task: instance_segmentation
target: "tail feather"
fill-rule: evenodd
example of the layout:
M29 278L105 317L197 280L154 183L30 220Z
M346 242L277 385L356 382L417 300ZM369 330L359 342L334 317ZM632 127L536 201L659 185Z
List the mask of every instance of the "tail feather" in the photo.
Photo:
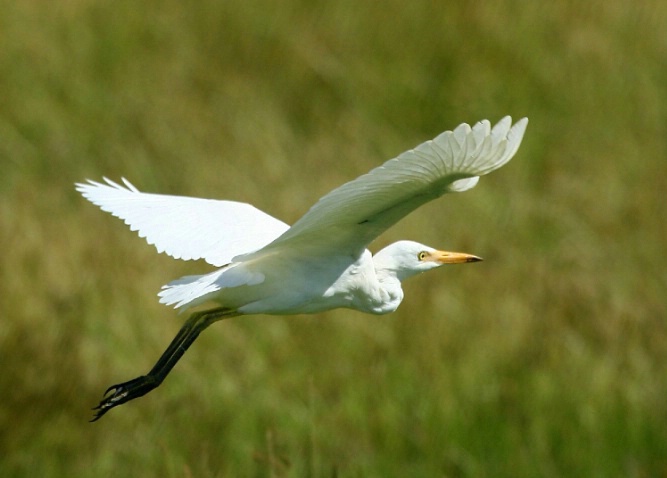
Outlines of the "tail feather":
M247 285L254 285L261 284L265 278L263 274L249 270L246 264L238 263L232 263L211 273L203 275L195 275L185 276L166 284L158 294L161 304L172 305L176 308L181 308L182 311L217 297L214 293L227 289ZM230 306L232 304L222 304Z
M202 301L196 300L222 289L217 280L225 269L221 269L213 273L202 275L191 275L182 277L164 285L158 294L160 303L167 305L174 305L174 308L182 308L182 310L186 310L190 307L197 305Z

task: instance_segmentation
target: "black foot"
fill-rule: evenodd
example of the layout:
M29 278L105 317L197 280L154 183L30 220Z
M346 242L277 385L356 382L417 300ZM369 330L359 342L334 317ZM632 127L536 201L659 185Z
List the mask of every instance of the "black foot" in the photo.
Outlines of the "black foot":
M141 376L129 381L111 386L105 391L103 400L92 410L96 410L95 414L91 422L97 421L107 412L111 409L117 406L144 395L157 387L161 383L156 378L149 375ZM112 394L108 395L110 391Z
M188 348L203 330L216 321L241 315L238 311L222 307L217 308L192 314L157 362L148 374L120 384L114 385L108 388L103 399L97 407L93 408L96 412L91 422L98 420L112 408L144 395L159 386Z

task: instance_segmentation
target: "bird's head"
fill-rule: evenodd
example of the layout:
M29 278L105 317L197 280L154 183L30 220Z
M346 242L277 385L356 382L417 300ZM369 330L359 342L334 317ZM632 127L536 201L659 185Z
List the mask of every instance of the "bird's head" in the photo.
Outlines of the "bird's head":
M386 273L394 275L400 282L412 276L441 266L445 264L453 264L482 261L479 257L466 253L442 251L413 241L399 241L384 248L373 257L376 270L379 274Z

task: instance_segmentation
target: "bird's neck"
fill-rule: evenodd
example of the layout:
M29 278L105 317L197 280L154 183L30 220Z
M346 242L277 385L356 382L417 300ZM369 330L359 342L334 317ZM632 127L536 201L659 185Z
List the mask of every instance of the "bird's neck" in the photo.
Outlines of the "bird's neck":
M400 281L392 271L381 269L376 269L376 275L378 282L379 294L381 298L373 313L384 314L392 312L396 310L402 301L404 296Z

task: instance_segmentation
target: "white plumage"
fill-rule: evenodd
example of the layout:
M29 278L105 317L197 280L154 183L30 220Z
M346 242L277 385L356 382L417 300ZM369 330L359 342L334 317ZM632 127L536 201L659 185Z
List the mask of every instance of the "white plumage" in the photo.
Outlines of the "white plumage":
M105 184L89 180L85 183L78 183L76 189L86 198L103 210L121 219L149 243L154 245L160 253L165 253L177 259L190 260L204 259L210 264L218 267L229 263L234 256L263 247L289 229L288 225L246 203L147 193L141 192L123 177L124 187L104 177Z
M520 145L527 123L525 117L512 126L510 117L505 117L491 129L488 121L481 121L472 128L464 124L402 154L368 173L332 191L319 200L306 214L291 227L248 204L237 202L143 193L123 178L124 186L104 178L107 184L91 181L77 185L77 190L102 209L123 220L158 250L178 259L201 259L222 269L202 276L189 276L171 282L160 292L161 302L185 308L213 298L216 292L241 286L257 286L257 292L248 292L248 300L239 298L240 293L222 293L219 303L245 311L283 314L300 312L304 307L286 299L274 297L278 306L269 305L263 293L285 293L287 288L313 287L317 281L313 274L315 270L322 272L326 263L332 273L324 275L325 282L339 279L348 266L361 267L358 261L371 260L365 253L367 245L381 233L417 207L448 192L460 192L474 187L480 176L499 168L512 158ZM320 307L310 303L305 311L329 310L328 298L324 296ZM314 298L287 292L311 303ZM266 288L267 277L280 283ZM303 274L300 281L295 272Z
M173 343L187 341L186 345L171 345L165 355L187 347L203 328L214 321L231 316L255 313L278 314L310 313L341 307L379 314L395 311L403 298L401 281L413 275L450 263L470 262L480 259L469 254L444 252L410 241L401 241L384 248L373 257L367 247L377 236L420 205L451 192L462 192L475 186L481 176L500 168L514 156L522 140L528 122L525 117L512 125L511 117L505 117L493 127L485 119L472 127L464 124L408 151L325 195L291 227L248 204L231 201L203 199L144 193L124 179L122 185L105 178L105 183L90 181L75 186L83 196L102 209L123 220L158 250L178 259L202 259L220 269L204 275L187 276L167 284L159 294L162 303L184 309L209 301L218 302L222 307L207 315L194 315L185 326L194 337L177 339ZM110 408L147 392L146 380L134 389L135 381L117 386L115 394L101 403L97 419ZM163 357L156 366L161 381L177 359L169 361Z

